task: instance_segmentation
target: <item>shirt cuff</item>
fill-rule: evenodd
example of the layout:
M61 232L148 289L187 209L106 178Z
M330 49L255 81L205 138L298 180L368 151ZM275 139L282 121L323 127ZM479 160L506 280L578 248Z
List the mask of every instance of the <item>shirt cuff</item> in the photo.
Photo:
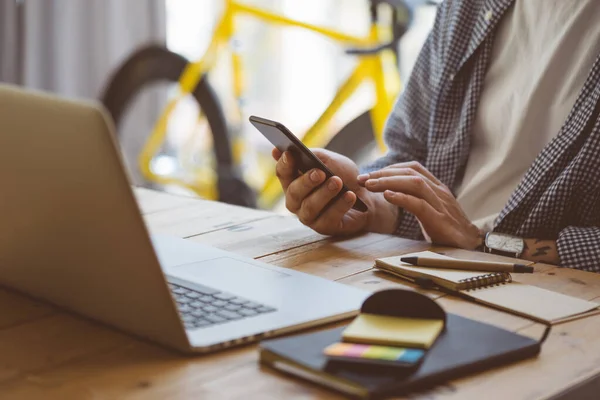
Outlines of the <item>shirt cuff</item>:
M600 227L573 227L572 226L563 229L559 234L557 242L557 248L560 259L560 266L594 272L600 272Z
M423 240L425 236L423 236L420 225L416 217L411 213L405 210L401 209L400 213L398 218L397 227L394 233L395 235L406 238L416 240Z

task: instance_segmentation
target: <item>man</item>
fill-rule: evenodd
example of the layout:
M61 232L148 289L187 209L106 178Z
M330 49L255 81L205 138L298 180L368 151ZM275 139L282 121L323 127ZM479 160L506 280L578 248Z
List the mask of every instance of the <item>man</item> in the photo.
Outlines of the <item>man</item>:
M440 5L434 27L421 52L406 88L398 100L387 122L385 134L389 152L359 173L357 166L345 157L321 149L315 152L338 176L326 181L322 171L313 171L298 177L291 154L274 151L277 173L286 195L286 206L306 225L323 234L344 235L367 231L395 234L414 239L425 238L434 243L470 249L482 249L572 268L600 272L600 119L600 3L596 0L448 0ZM332 206L324 208L341 188L343 180L356 194L348 192ZM351 209L357 195L369 206L369 212L361 213ZM483 240L487 232L489 238L495 238L497 247Z

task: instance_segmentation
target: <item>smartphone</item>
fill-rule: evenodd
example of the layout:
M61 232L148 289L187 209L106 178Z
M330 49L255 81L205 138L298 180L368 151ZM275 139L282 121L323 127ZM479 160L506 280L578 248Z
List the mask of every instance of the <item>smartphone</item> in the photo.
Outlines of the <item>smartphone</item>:
M255 116L250 116L249 120L279 151L283 152L287 151L291 152L298 165L300 172L305 173L312 169L320 169L325 173L327 179L335 175L319 160L320 159L305 146L305 145L282 124L278 122ZM356 201L352 208L365 213L368 209L366 204L357 197ZM331 202L331 204L341 197L346 192L350 190L344 184L340 192Z

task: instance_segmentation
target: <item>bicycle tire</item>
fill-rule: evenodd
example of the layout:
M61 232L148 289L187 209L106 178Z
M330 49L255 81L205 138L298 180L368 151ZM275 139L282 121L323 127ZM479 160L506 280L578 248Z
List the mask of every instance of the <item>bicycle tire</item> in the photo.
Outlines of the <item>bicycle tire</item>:
M373 149L376 145L370 111L366 111L354 119L342 128L332 139L325 148L328 150L341 154L349 158L359 165L366 153Z
M126 59L110 78L101 97L101 101L111 115L117 129L117 138L119 138L119 124L128 107L137 95L141 93L145 87L162 82L176 83L189 62L186 58L159 45L149 45L136 51ZM248 185L241 179L233 160L227 125L223 110L215 92L204 75L194 90L191 94L205 114L212 136L218 182L219 201L249 207L256 208L256 195Z

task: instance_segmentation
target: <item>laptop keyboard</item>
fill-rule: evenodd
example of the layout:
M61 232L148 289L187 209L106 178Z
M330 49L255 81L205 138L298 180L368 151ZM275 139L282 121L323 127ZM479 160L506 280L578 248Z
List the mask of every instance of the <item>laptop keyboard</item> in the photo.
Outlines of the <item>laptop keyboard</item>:
M169 286L176 301L181 318L184 324L187 329L199 329L255 316L275 311L276 309L271 307L204 286L194 285L194 289L192 289L169 282Z

